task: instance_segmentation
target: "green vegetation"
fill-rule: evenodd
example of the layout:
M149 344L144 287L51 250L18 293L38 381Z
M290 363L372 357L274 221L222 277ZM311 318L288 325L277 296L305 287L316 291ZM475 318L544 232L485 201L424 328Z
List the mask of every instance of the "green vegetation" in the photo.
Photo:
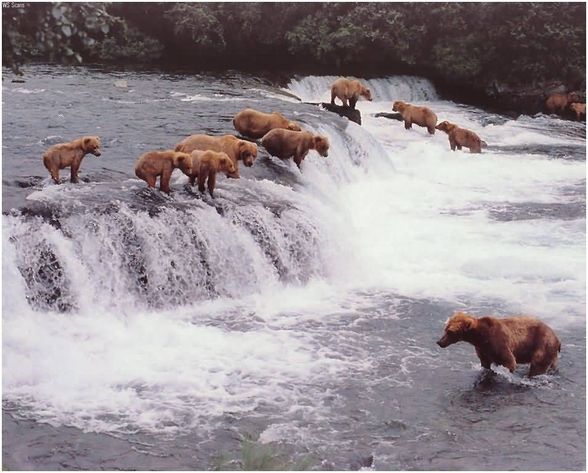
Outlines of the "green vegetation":
M132 26L123 18L112 13L112 8L108 4L90 3L16 3L3 4L2 18L3 36L3 64L10 66L16 71L23 62L36 59L44 61L79 64L85 61L108 61L121 59L136 62L154 62L162 56L163 48L159 42L142 34L138 29Z
M439 81L483 90L493 84L516 86L558 82L572 89L585 89L585 3L507 3L104 3L25 3L20 7L6 5L3 9L3 64L16 66L30 59L63 62L111 62L175 66L196 70L227 68L284 72L347 73L368 76L407 73L423 74Z

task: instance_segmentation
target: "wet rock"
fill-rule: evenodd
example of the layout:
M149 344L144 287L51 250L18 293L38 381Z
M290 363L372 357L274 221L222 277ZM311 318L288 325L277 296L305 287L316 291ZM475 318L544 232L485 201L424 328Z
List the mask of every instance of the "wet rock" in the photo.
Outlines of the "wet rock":
M349 107L341 106L329 103L324 103L320 103L323 108L334 113L336 113L341 116L349 119L349 120L361 125L361 113L356 109Z
M348 106L342 106L334 104L322 102L320 103L315 103L305 102L314 105L319 105L326 110L347 118L351 121L361 125L361 113L356 109L352 108Z
M375 117L379 117L397 120L399 121L403 121L402 115L399 113L393 113L379 112L374 115Z
M374 459L373 454L365 456L357 454L353 460L350 467L351 470L370 469L373 467Z

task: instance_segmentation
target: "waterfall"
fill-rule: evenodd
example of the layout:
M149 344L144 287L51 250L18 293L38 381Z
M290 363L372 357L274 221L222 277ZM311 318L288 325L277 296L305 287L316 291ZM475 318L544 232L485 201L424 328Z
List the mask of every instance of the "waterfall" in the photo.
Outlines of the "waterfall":
M392 77L373 79L359 79L371 90L373 101L391 101L398 100L413 101L417 102L422 101L430 101L438 98L436 91L432 83L428 79L412 76L390 76ZM302 101L311 102L315 102L319 101L326 102L330 102L330 91L331 85L339 76L308 76L306 77L292 79L285 90L299 97ZM348 77L354 80L355 77Z

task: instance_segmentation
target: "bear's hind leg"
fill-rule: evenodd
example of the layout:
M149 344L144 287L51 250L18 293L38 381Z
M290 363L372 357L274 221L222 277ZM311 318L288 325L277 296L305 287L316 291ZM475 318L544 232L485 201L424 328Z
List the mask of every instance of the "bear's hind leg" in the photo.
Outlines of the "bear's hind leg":
M528 376L531 377L538 375L544 374L550 369L554 369L557 365L557 358L555 358L547 352L549 350L541 349L535 352L531 360L529 372Z

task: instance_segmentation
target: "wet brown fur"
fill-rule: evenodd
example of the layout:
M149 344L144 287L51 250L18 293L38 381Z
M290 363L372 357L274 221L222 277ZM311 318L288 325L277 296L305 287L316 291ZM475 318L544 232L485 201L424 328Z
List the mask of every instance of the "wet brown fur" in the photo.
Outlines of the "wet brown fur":
M335 98L339 98L342 102L343 106L349 106L354 109L359 97L364 97L367 101L372 101L371 91L359 81L345 78L338 78L331 86L331 104L335 104Z
M173 170L177 168L181 169L185 174L190 175L191 171L191 159L189 154L168 150L163 151L151 151L144 154L139 157L135 164L135 175L141 179L146 181L149 187L154 187L158 176L160 179L160 190L169 194L170 190L169 183Z
M583 115L586 116L586 104L584 103L571 103L570 105L570 109L576 113L576 116L579 121Z
M570 103L579 101L578 93L577 95L574 91L569 93L555 93L548 96L545 103L547 111L550 113L557 113L562 114L566 109Z
M204 192L206 181L208 185L209 194L214 198L213 194L216 182L216 174L223 171L228 178L230 174L235 173L235 166L233 162L226 153L220 152L195 150L190 154L191 162L191 173L185 173L189 176L191 185L195 184L196 179L198 179L198 187L200 192Z
M190 153L195 150L208 150L226 153L233 162L235 166L235 172L230 173L229 177L234 178L239 178L240 176L238 161L243 161L243 164L248 167L252 166L257 156L257 145L248 141L241 140L232 135L214 136L210 136L202 134L188 136L176 145L175 150Z
M236 114L233 120L233 124L236 130L244 136L256 139L262 138L269 131L276 128L287 129L294 131L301 131L301 127L296 122L288 120L283 114L277 112L269 113L262 112L249 108L247 108Z
M262 139L262 144L270 154L284 160L293 158L299 169L303 160L311 149L316 150L322 157L328 157L329 142L326 137L319 135L313 135L312 133L304 131L299 132L281 129L274 129L267 133Z
M460 150L464 147L469 148L471 153L481 153L482 141L477 134L469 130L458 127L458 126L447 121L443 121L434 128L446 132L448 135L450 146L452 150L458 149Z
M437 115L427 107L419 106L415 106L402 101L395 101L393 104L393 111L399 112L402 116L405 125L405 129L411 129L413 123L426 128L430 134L435 134L435 126L437 122Z
M71 182L75 183L79 182L78 173L82 160L86 154L91 153L98 157L101 155L100 148L101 145L99 136L84 136L84 137L65 143L56 144L50 147L43 155L43 162L45 166L50 173L53 180L57 185L59 182L59 170L69 167L71 167Z
M544 323L536 318L524 316L504 318L486 317L477 318L461 312L456 312L446 323L444 335L437 343L443 348L460 341L466 341L475 346L477 354L484 368L490 369L492 363L504 366L512 373L516 369L517 363L530 363L529 377L545 373L556 368L558 355L561 348L560 341L552 329Z

